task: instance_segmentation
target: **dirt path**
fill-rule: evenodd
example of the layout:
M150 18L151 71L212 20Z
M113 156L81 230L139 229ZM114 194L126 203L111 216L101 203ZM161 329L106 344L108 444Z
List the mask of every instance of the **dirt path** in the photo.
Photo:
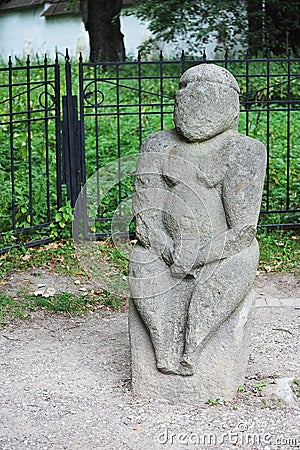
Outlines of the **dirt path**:
M60 314L52 314L41 311L34 313L29 320L15 322L0 331L0 403L0 450L25 449L169 449L251 449L278 450L300 448L299 418L300 414L300 401L290 388L295 377L300 378L300 357L299 342L300 310L297 305L297 298L300 306L299 284L291 274L276 275L260 274L255 282L258 297L294 299L294 306L276 307L256 307L250 358L245 389L234 402L215 406L174 404L161 401L137 398L130 392L129 385L130 375L127 312L111 313L100 311L81 318ZM73 280L66 280L70 289L79 289ZM13 280L9 280L7 287L13 290ZM35 284L30 281L31 289L35 289ZM38 285L44 282L35 278Z
M63 276L53 271L42 269L32 269L25 272L17 272L13 273L5 280L0 285L0 292L5 292L10 295L15 295L19 293L30 293L32 294L42 286L52 289L56 293L68 292L69 293L87 292L101 287L101 280L96 284L83 278L72 278L67 276ZM295 277L292 273L284 272L270 273L262 272L258 272L255 283L255 287L258 297L274 297L279 298L296 297L300 297L300 279Z

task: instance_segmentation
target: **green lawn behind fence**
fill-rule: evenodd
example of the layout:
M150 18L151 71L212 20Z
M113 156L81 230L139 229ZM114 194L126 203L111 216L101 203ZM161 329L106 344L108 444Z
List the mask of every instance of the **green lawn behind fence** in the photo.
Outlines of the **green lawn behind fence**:
M163 67L163 75L167 77L161 84L161 66L147 65L141 67L142 81L137 80L137 65L120 66L118 86L116 90L116 80L112 81L107 79L113 76L113 68L104 73L100 65L96 72L98 80L94 87L103 93L104 101L96 110L92 105L85 111L89 114L85 118L85 146L87 177L91 176L99 167L104 166L118 157L118 148L121 156L138 153L140 145L140 125L142 132L142 139L161 128L161 109L166 113L162 116L164 129L173 128L172 109L173 99L177 89L181 66L175 64ZM47 206L47 186L50 186L50 204L52 221L57 211L56 191L55 121L53 120L53 111L49 110L49 117L46 130L46 122L32 122L30 132L30 143L27 136L28 128L26 122L21 122L10 128L9 122L0 126L0 182L1 188L0 211L1 231L7 232L6 240L11 238L12 177L11 172L12 166L11 151L13 151L16 223L18 229L29 227L29 173L28 162L31 157L31 167L34 226L47 221L45 213ZM282 111L275 110L280 104L270 105L268 113L266 106L251 105L248 125L249 135L262 141L266 146L269 141L269 160L267 180L269 181L269 209L285 209L287 205L287 193L289 193L289 209L300 208L300 178L298 172L300 164L300 145L299 140L300 118L299 111L291 111L287 103L281 103ZM296 63L291 66L290 84L283 83L289 79L275 74L284 74L288 66L284 63L269 63L269 69L274 75L269 79L270 89L270 98L285 102L287 98L300 99L299 79L292 78L300 73L300 63ZM253 92L249 98L259 101L266 99L266 79L267 63L253 63L249 66L252 76L247 87L244 77L245 73L245 65L236 63L228 67L237 77L241 87L241 93ZM25 120L28 109L28 99L23 85L14 89L13 109L21 113L19 117ZM102 211L103 217L110 217L118 202L118 186L116 185L103 200ZM0 112L6 114L9 120L9 103L2 100L8 100L7 72L0 72ZM275 214L270 217L262 217L262 223L297 222L296 216L289 214L283 215ZM131 193L133 177L122 181L121 198L126 198ZM31 92L30 103L32 109L38 109L41 91L36 89ZM246 112L241 113L239 129L243 134L246 129ZM74 75L73 92L77 92L78 86L77 65L73 64ZM14 72L14 83L22 82L23 71ZM43 75L43 69L35 69L33 76L38 81ZM267 189L264 190L262 209L267 209ZM139 111L137 104L142 101L141 116L128 114ZM85 76L93 76L95 69L87 67ZM163 107L158 94L164 94ZM50 136L47 141L48 151L46 154L46 133ZM108 231L110 224L106 224L102 230ZM95 111L99 114L97 118L93 115ZM64 85L62 69L62 90ZM36 119L42 113L36 112ZM155 102L156 106L146 106ZM138 93L141 86L143 92ZM12 134L13 141L9 141Z

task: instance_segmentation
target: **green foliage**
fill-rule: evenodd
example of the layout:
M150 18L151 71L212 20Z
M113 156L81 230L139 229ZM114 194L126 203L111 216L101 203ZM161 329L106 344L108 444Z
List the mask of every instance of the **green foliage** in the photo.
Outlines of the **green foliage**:
M260 8L262 16L262 20L264 24L263 35L265 48L269 48L277 54L286 53L289 47L294 53L299 55L300 45L300 25L299 21L300 9L300 4L298 0L266 0L264 7L262 0Z
M182 70L182 64L175 61L162 66L145 61L139 68L136 64L120 66L118 86L114 68L108 67L104 78L101 67L85 66L85 77L97 76L89 95L90 106L85 103L85 148L87 179L103 166L109 179L113 179L115 184L103 193L103 179L98 180L88 199L89 217L97 219L91 226L91 232L110 232L112 223L108 220L118 210L119 200L123 201L132 194L133 176L122 177L127 166L121 166L121 179L118 183L118 171L108 171L108 164L120 157L138 154L141 143L148 135L163 128L173 128L173 100L178 87L178 80ZM31 141L27 137L26 122L14 123L11 142L9 124L0 126L0 178L1 188L0 213L1 230L5 234L0 238L2 246L25 243L34 237L70 238L72 216L69 203L57 211L55 125L53 113L49 111L48 129L49 133L48 147L46 143L45 127L39 121L31 123ZM247 113L241 112L239 130L246 133L246 119L248 118L248 135L264 142L269 147L269 162L262 205L262 209L285 209L289 200L289 209L300 208L299 198L300 184L298 173L300 158L300 148L298 140L298 131L300 127L299 110L289 108L284 102L288 98L300 100L299 77L300 63L291 63L291 83L286 84L287 62L254 62L250 60L248 66L250 77L246 85L244 62L227 63L227 68L236 76L241 87L242 101L248 91L248 100L254 101ZM26 119L27 97L21 70L14 73L14 95L20 94L14 101L13 108L22 119ZM296 222L295 214L275 214L261 217L260 224ZM42 93L39 88L31 91L32 108L36 107L36 118L41 119L42 115L36 106ZM49 219L53 225L28 233L20 229L48 223ZM93 106L99 92L103 92L105 108ZM77 93L78 83L77 67L73 64L73 91ZM35 81L43 79L42 69L35 69L32 76ZM12 206L15 210L17 234L12 232L13 225L11 220ZM0 85L7 83L7 72L0 72ZM29 184L29 151L31 156L32 193ZM266 88L267 72L273 74L269 79L270 86L268 98ZM0 106L9 119L9 107L7 102ZM254 103L268 99L275 103L267 106ZM11 177L12 157L14 166L14 198ZM8 90L0 90L2 98L8 98ZM184 65L185 70L197 62L191 61ZM49 185L49 206L46 200ZM141 102L141 117L137 114ZM138 81L138 69L142 77ZM269 198L267 203L267 181ZM161 91L165 97L158 97ZM282 111L274 111L279 106ZM63 77L60 86L64 87ZM290 128L287 124L290 117ZM289 166L287 164L289 150ZM30 207L30 193L32 198Z
M104 290L103 295L102 293L101 303L103 303L103 305L107 307L111 307L115 309L120 309L122 305L122 299L119 297L115 296L108 291Z
M155 47L155 41L160 40L168 43L171 42L176 45L179 52L182 40L188 45L190 51L197 55L204 50L206 44L212 40L212 36L216 37L221 45L225 43L230 49L236 44L245 41L245 23L247 19L245 7L243 2L237 2L233 0L218 0L214 2L206 0L200 2L197 0L188 1L170 0L162 2L158 0L144 0L143 2L139 2L135 8L125 14L133 14L143 21L149 21L149 28L151 32L155 34L155 39L151 38L142 45L140 49L145 50Z
M278 230L268 231L260 228L257 238L260 246L260 256L259 269L269 272L288 270L292 271L295 273L299 273L300 267L300 238L299 234Z
M254 385L253 384L253 389L257 392L263 391L262 390L262 388L266 386L266 382L265 381L261 381L261 382Z
M298 378L294 378L293 381L293 391L295 392L296 396L300 398L300 379Z
M43 83L46 71L49 80L54 78L54 68L49 65L48 70L35 66L30 69L30 89L28 90L27 83L29 79L26 69L21 69L18 63L10 73L6 70L0 70L0 112L1 116L0 135L0 182L2 190L0 204L0 214L1 232L10 232L14 225L19 234L14 241L23 242L29 239L21 230L31 227L37 227L50 221L56 209L56 147L55 132L56 120L52 97L55 93L52 83L47 84ZM12 237L7 234L1 241L7 241ZM15 223L12 225L12 212L15 216ZM9 89L9 80L13 84ZM25 121L31 120L30 124Z
M60 241L58 242L53 242L46 245L27 249L23 247L12 250L0 256L0 280L5 278L13 271L24 271L29 269L33 270L37 275L39 272L39 268L42 267L45 269L52 270L61 274L73 276L84 276L85 274L76 257L76 252L73 243L68 241Z
M211 406L216 406L220 404L220 398L215 398L217 399L211 398L210 398L206 401L206 405L207 404Z
M243 385L239 385L237 391L238 393L242 393L244 396L248 397L250 394L250 392L246 390L244 386Z
M11 303L11 297L5 294L0 293L0 306L1 308L5 307Z
M0 328L8 322L12 318L18 318L22 319L30 317L31 312L36 311L41 308L57 312L65 312L77 314L77 315L86 313L94 309L97 303L94 297L89 295L65 293L58 294L48 298L26 294L13 297L0 293Z
M295 383L300 389L300 379L296 378L293 380L294 385Z
M218 43L215 52L219 45L231 50L237 43L240 47L249 48L255 54L259 51L265 51L268 47L277 54L286 53L289 46L295 52L299 51L300 45L299 4L298 0L248 0L244 2L238 2L231 0L217 0L213 2L206 0L201 1L197 0L167 0L162 2L158 0L145 0L140 2L131 10L125 12L125 14L133 14L143 21L147 21L150 30L155 34L155 38L150 38L140 48L145 51L155 50L158 40L175 43L180 51L180 45L183 40L188 47L189 51L196 55L202 52L208 42L217 39Z
M8 295L0 291L0 327L6 325L12 318L19 318L23 319L29 317L32 312L42 308L53 311L59 311L77 314L82 314L90 312L100 308L112 309L119 309L123 307L125 303L123 299L112 294L108 291L104 290L91 290L85 293L59 293L51 297L35 296L29 294L27 289L20 287L14 296ZM72 242L68 242L60 241L51 243L44 246L28 249L23 248L13 250L1 256L0 257L0 287L5 286L7 278L12 272L30 270L32 274L38 276L42 271L49 270L81 280L83 282L88 280L85 272L79 264L76 255L76 251ZM118 250L113 248L111 244L107 248L108 256L116 265L123 274L127 274L127 264L122 260ZM98 257L105 257L105 251L103 250Z
M249 99L253 102L247 112L241 112L239 130L243 133L247 132L246 121L248 119L248 133L251 137L259 139L269 148L269 162L262 205L262 209L277 210L286 208L289 194L289 209L299 209L299 199L300 181L298 175L298 167L300 159L300 147L297 139L300 122L299 110L290 111L284 102L287 98L300 99L300 92L297 74L300 69L299 63L292 63L291 68L291 83L287 84L287 77L282 76L288 70L287 63L275 62L255 62L249 61L248 68L250 76L246 85L246 64L236 62L227 64L227 68L236 76L241 87L241 100ZM116 105L116 89L113 81L98 83L97 88L103 92L105 100L111 107L105 110L112 116L101 115L101 110L97 119L86 117L86 162L89 176L100 166L104 166L118 157L138 153L140 145L139 134L139 119L137 115L127 113L136 111L139 100L137 73L137 67L128 65L120 67L121 85L118 90L121 104L118 111ZM161 124L160 105L154 94L161 92L159 66L145 62L141 68L142 84L141 101L146 106L142 106L141 129L142 140L155 131L160 131L162 124L165 129L173 127L173 99L178 88L178 78L181 74L182 66L176 62L163 66L163 93L167 98L163 98L163 122ZM117 174L115 174L115 184L101 199L101 217L111 217L118 206L118 195L123 200L131 193L133 178L127 178L119 184ZM284 214L275 214L261 217L261 223L286 223L295 222L295 215ZM96 223L96 231L109 232L111 223ZM258 102L271 99L275 103L268 107ZM273 74L269 79L270 88L268 94L266 88L268 71ZM112 69L107 74L111 81L115 75ZM289 138L289 167L287 161L287 144ZM101 139L97 139L96 129L101 130ZM185 64L185 69L196 63L191 61ZM120 134L116 133L118 122L120 126ZM117 116L117 111L125 116ZM247 92L253 93L245 97ZM94 198L98 194L93 192ZM280 111L274 110L280 107ZM290 117L290 129L288 123ZM286 188L289 181L289 189ZM267 202L267 191L269 198Z
M101 257L110 262L118 269L118 272L126 276L128 275L128 259L126 255L117 247L116 248L110 237L104 241L101 241L101 245L97 245L97 252Z
M54 239L58 239L58 238L62 239L67 238L71 236L71 229L72 223L74 219L73 212L70 202L68 202L59 209L55 215L54 222L50 226L51 232L50 236Z
M84 296L79 294L61 293L49 298L45 298L41 296L36 297L32 296L27 296L27 301L35 307L41 307L46 308L50 310L56 311L60 311L81 313L85 311L88 304L90 300L88 296Z
M27 302L24 302L18 298L12 297L5 294L0 293L0 328L7 324L10 316L18 318L24 318L28 315L29 305Z
M0 286L5 283L8 276L13 272L30 270L34 274L38 276L41 271L48 270L73 277L83 281L87 280L85 272L77 260L75 247L72 242L59 241L42 246L28 249L22 248L13 250L0 256ZM13 317L25 318L38 308L44 308L56 311L68 311L76 314L91 311L100 307L119 309L124 305L124 301L121 297L113 295L106 289L86 295L62 293L49 298L35 297L25 292L19 292L14 298L0 291L0 323L4 324ZM276 270L299 270L300 242L299 235L294 239L292 233L276 232L262 234L258 236L260 242L261 256L260 268L267 271ZM128 259L113 244L112 239L108 240L97 245L97 260L108 260L121 275L126 276L128 272ZM282 264L277 265L277 258L282 258L281 251L285 252L285 258ZM255 392L260 392L264 385L260 383L254 386ZM239 386L238 391L246 396L250 393L244 390L243 386ZM219 399L210 399L209 405L218 405ZM288 242L289 251L285 251L284 246L278 244ZM275 372L271 377L276 378Z

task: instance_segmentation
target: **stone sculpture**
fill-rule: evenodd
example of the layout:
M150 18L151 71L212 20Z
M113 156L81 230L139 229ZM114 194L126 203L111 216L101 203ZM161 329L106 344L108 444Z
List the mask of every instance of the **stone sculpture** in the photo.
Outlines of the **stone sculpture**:
M252 312L254 299L252 287L258 265L259 251L255 236L262 194L267 152L263 144L238 132L239 106L239 87L234 77L224 68L211 64L201 64L186 71L181 78L175 102L174 117L175 129L154 133L143 143L137 167L133 200L133 212L135 217L138 242L133 249L130 260L129 282L132 296L129 321L132 365L132 389L139 395L186 401L204 401L211 397L232 398L243 381L247 364Z

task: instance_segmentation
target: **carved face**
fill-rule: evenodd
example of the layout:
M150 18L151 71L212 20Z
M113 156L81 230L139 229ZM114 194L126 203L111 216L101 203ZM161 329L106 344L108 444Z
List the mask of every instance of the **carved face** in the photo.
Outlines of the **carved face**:
M236 81L230 73L223 68L213 65L197 66L187 71L180 80L179 87L175 100L174 119L176 130L189 141L193 142L206 140L223 132L229 129L236 129L239 115L239 108L238 87Z

